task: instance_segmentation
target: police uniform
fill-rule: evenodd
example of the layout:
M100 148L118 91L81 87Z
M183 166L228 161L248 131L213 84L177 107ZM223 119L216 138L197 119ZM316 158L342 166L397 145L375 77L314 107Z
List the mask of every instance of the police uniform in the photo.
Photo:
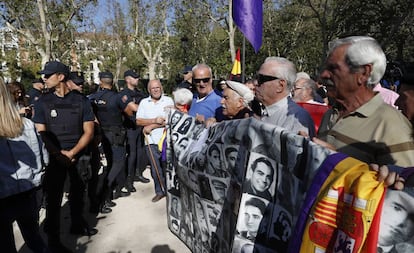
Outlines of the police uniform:
M117 92L107 89L101 89L98 91L90 95L89 99L92 103L95 114L99 122L102 133L102 142L106 157L108 161L107 182L109 189L115 189L118 194L125 183L125 161L126 151L125 146L126 134L123 125L123 117L122 113L126 106L121 100ZM108 200L110 196L105 192L103 199Z
M50 154L50 162L45 171L44 186L46 201L46 213L45 230L50 235L59 235L60 227L60 212L63 193L63 189L67 173L69 174L70 183L69 196L69 200L72 222L72 228L83 228L87 226L82 216L83 208L83 195L85 186L77 172L76 166L76 162L69 161L66 156L60 153L60 150L69 150L75 146L78 142L83 133L83 123L89 121L94 121L94 116L90 102L81 94L74 92L69 92L63 97L59 97L53 92L49 93L43 94L35 105L35 114L32 120L36 123L45 125L46 129L45 133L50 143L46 146ZM83 154L80 152L76 157L77 159ZM56 147L53 150L50 146Z
M124 121L124 125L126 129L127 133L127 148L128 158L127 169L128 173L127 186L128 190L133 191L133 180L136 174L137 175L136 180L146 183L150 180L143 178L142 174L146 166L149 162L145 153L144 144L144 140L142 132L142 127L136 125L136 112L134 115L130 117L125 117ZM125 107L131 101L138 105L145 96L143 93L136 89L132 90L128 88L124 88L120 93L121 100Z

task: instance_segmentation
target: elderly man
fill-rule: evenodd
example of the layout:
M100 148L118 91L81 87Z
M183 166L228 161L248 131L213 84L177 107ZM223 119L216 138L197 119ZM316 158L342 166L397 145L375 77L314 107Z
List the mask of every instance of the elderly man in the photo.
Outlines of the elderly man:
M202 122L210 118L216 118L219 122L222 118L222 114L220 111L221 107L220 100L221 102L221 97L215 93L213 88L212 71L208 65L204 64L198 64L193 67L193 83L196 87L198 94L193 100L191 107L188 114L196 118L197 121Z
M329 108L326 104L319 102L318 99L322 101L321 97L317 93L317 86L316 82L309 78L297 78L292 92L293 96L293 100L299 105L309 112L315 124L315 129L318 133L319 126L322 118L325 113Z
M306 134L311 137L315 136L315 127L312 119L308 112L293 101L290 96L290 92L295 81L296 77L296 69L293 63L284 58L278 57L268 57L261 66L258 72L255 93L256 97L265 107L263 114L262 121L279 126L296 133L300 132Z
M138 108L136 115L136 122L138 126L142 126L144 127L143 131L145 135L146 147L147 145L146 152L151 164L151 175L154 181L155 191L156 195L152 198L152 202L157 202L166 196L164 169L161 164L161 154L158 149L158 144L161 140L166 122L166 117L167 109L173 107L174 105L172 98L164 95L162 85L159 79L149 80L148 87L149 97L143 99Z
M293 100L296 102L299 102L315 104L319 104L323 105L324 103L319 102L320 99L315 99L319 96L317 93L317 87L316 82L309 78L301 78L297 80L296 81L292 92L293 96Z
M392 164L406 167L414 165L414 149L411 124L400 112L384 103L380 95L375 93L372 88L377 84L385 72L386 64L385 54L375 39L364 36L355 36L336 40L330 43L330 47L324 70L320 77L333 84L335 88L334 95L336 100L342 107L336 114L330 117L332 127L328 132L326 141L339 151L349 155L367 163Z
M241 83L233 81L226 81L226 85L223 91L223 98L221 99L221 103L223 110L223 115L231 119L239 119L251 117L253 113L250 109L248 105L254 98L253 92L245 85Z

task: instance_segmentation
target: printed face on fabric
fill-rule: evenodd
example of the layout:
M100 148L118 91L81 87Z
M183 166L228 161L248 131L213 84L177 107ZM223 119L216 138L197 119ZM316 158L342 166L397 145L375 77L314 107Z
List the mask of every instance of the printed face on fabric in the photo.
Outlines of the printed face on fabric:
M253 172L251 180L252 182L252 186L255 190L259 192L263 192L266 190L268 190L273 180L273 168L272 168L267 164L263 162L259 162Z
M260 227L264 222L264 218L265 212L268 202L267 200L248 194L243 194L242 197L239 215L237 226L237 230L239 235L244 238L253 241L255 241L257 235Z
M169 145L170 153L176 157L178 142L183 138L189 138L190 150L172 167L177 175L180 182L181 223L185 224L187 235L192 235L193 241L183 240L186 245L194 252L212 252L220 248L219 252L241 252L242 245L249 244L253 245L254 251L267 252L276 252L274 242L284 242L290 238L297 214L299 208L292 208L292 195L295 204L304 199L304 193L298 181L287 180L293 176L289 169L284 173L279 173L284 165L281 165L281 130L252 118L233 121L223 121L207 129L194 121L192 117L184 114L175 127L169 126L168 132L170 139L177 134L176 142ZM297 161L297 155L290 159L291 154L297 154L296 143L292 146L289 138L289 155L287 163L290 168L294 168ZM194 188L189 187L190 178L196 178L200 187L199 192ZM294 193L285 196L285 188ZM187 174L191 169L194 173L196 177ZM201 126L203 131L192 132ZM281 204L281 208L276 208L276 201ZM236 166L238 173L232 173ZM316 169L309 168L314 174ZM182 126L188 119L188 125ZM283 202L284 197L290 200ZM318 161L322 162L322 158L318 157ZM169 227L173 226L169 220ZM171 197L166 199L171 202Z
M182 114L180 112L176 111L175 111L172 116L171 118L171 122L170 120L172 126L174 127L176 123L177 124L178 123L182 116Z
M409 242L414 245L412 241L414 236L414 197L406 192L388 189L384 201L382 210L378 243L379 246L383 247L390 246L394 246L400 243Z

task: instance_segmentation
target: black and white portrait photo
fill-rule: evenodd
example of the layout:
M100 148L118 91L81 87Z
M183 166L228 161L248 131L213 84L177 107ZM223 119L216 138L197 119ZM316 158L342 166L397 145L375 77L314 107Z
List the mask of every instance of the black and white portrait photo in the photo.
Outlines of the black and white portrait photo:
M226 190L228 187L228 185L225 180L214 177L212 177L210 181L211 181L213 196L214 200L221 204L225 201L226 197Z
M243 185L243 192L261 197L271 201L274 195L275 183L275 162L266 157L252 153L250 156L250 161L249 168L246 175L246 179Z
M413 189L401 191L391 189L387 189L383 204L382 211L378 241L378 253L408 253L414 252L414 191Z
M221 148L222 144L213 143L208 149L206 171L208 175L219 177L226 177L229 175L228 174L225 167L223 162L224 160L222 156Z
M178 122L179 122L183 115L184 114L177 110L174 110L172 113L170 120L170 123L173 128Z
M180 201L178 197L174 196L171 196L171 200L170 213L171 216L177 219L180 219L181 207Z
M237 226L237 231L240 236L254 242L259 231L259 227L261 226L262 222L268 222L263 219L266 211L267 206L269 202L267 200L260 198L247 194L243 194L241 201L240 209L238 217Z

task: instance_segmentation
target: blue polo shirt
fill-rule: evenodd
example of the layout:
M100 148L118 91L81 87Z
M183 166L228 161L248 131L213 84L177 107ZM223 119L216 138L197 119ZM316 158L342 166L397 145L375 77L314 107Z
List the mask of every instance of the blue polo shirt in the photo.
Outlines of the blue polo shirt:
M189 111L189 115L195 117L196 115L197 114L204 115L205 119L211 118L212 117L216 117L216 113L217 109L221 108L220 100L223 98L218 95L212 90L207 96L201 99L197 98L199 97L194 97Z

